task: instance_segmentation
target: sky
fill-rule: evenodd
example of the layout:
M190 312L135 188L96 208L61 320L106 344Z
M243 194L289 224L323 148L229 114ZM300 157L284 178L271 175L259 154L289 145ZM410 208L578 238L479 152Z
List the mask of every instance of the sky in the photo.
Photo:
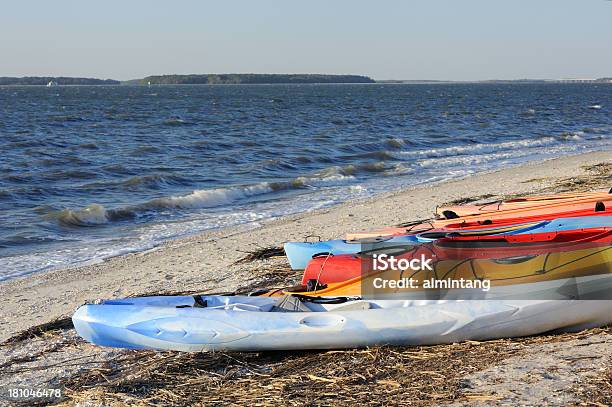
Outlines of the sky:
M95 2L78 0L0 1L0 76L80 76L128 80L154 74L219 73L309 73L364 74L376 79L462 80L541 78L590 78L612 76L612 0L429 0L409 1L314 0L304 1L276 0L165 0L109 0Z

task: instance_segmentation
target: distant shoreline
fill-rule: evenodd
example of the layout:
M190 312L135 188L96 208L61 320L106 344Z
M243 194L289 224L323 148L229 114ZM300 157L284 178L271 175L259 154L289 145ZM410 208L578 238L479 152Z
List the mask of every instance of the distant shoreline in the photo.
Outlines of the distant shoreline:
M199 84L338 84L345 83L349 84L358 83L376 83L373 79L369 77L360 75L341 75L319 74L191 74L187 75L160 75L148 76L144 78L126 82L129 84L150 85L177 85L184 84L188 85Z
M148 76L144 78L125 81L120 81L109 79L66 77L0 77L0 86L47 86L51 87L60 86L87 85L138 85L142 86L153 85L169 85L232 84L347 84L376 83L373 79L367 76L355 75L300 74L194 74L192 75L162 75Z
M116 80L110 79L84 78L79 77L0 77L0 86L46 86L53 87L61 85L65 86L82 85L119 85L122 83Z
M0 77L0 86L104 86L193 85L266 85L277 84L281 85L296 84L311 84L315 85L326 84L422 84L426 85L445 84L612 84L612 77L607 77L592 79L569 78L565 79L517 79L509 80L503 79L464 81L446 80L375 80L367 76L357 75L298 74L196 74L192 75L158 75L137 79L122 81L111 79L107 79L72 77L31 76L27 77Z

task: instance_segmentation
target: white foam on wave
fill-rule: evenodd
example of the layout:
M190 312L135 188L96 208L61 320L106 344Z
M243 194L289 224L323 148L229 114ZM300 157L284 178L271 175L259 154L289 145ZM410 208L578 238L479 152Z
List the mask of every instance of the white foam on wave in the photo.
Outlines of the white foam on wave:
M82 227L102 225L114 220L137 217L144 213L168 209L179 210L183 209L188 210L214 208L235 204L250 198L284 190L304 188L316 189L320 187L328 187L354 184L355 177L351 175L345 175L343 169L339 167L331 167L320 173L310 176L299 177L291 181L274 183L264 182L252 185L220 188L195 190L185 195L178 195L156 198L143 203L112 209L107 209L99 204L93 204L80 209L66 209L49 214L46 219L53 219L66 226L78 226Z
M404 159L409 158L413 158L426 157L430 158L443 157L453 155L462 155L471 154L475 152L481 153L491 153L499 151L519 148L545 146L553 144L559 140L554 137L550 136L537 139L511 141L498 143L487 143L471 145L457 146L414 151L403 151L399 153Z
M243 199L272 192L274 190L271 184L266 182L249 186L241 187L220 188L201 190L196 190L189 194L180 196L174 196L158 198L152 200L144 204L143 207L164 208L196 209L205 208L210 208L233 203Z
M355 180L355 176L342 174L341 169L336 170L329 170L320 175L298 177L292 181L275 183L264 182L248 186L223 188L200 190L196 190L189 194L185 195L156 198L140 206L147 208L192 209L198 209L213 208L238 202L245 199L278 191L304 187L328 186L332 185L335 186L349 184Z
M454 167L455 166L478 166L493 161L497 161L503 159L517 158L530 154L526 152L497 152L499 153L494 153L478 155L462 155L439 158L431 158L418 161L417 163L418 167L427 168Z
M327 168L309 176L303 176L295 178L290 184L296 187L310 187L310 188L322 186L339 186L353 183L355 179L355 175L351 175L357 170L354 166L350 165L345 167L336 166Z
M349 175L336 174L334 175L330 175L323 177L301 177L304 184L310 186L337 186L346 184L350 183L355 180L355 176Z

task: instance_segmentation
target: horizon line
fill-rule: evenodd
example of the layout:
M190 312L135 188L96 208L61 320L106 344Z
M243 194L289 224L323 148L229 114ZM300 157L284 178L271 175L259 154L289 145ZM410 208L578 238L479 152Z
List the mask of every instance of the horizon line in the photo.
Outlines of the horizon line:
M20 76L4 75L0 75L0 78L16 78L20 79L25 78L70 78L89 79L112 80L122 82L138 81L153 76L178 76L201 75L314 75L337 76L360 76L369 78L377 82L441 82L450 83L454 82L459 83L488 82L513 81L593 81L605 79L612 79L612 73L610 76L588 77L552 77L540 78L536 77L532 78L528 77L500 78L462 79L442 79L426 78L422 79L418 78L405 79L389 78L377 78L364 74L312 73L257 73L249 72L247 73L201 73L179 74L175 73L165 74L153 74L131 79L117 79L109 77L88 76L52 75L24 75Z

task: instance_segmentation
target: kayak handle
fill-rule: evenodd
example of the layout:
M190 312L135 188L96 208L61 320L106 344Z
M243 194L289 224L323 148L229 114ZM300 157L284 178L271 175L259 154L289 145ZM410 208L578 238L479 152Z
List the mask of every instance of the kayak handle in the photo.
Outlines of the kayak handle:
M392 236L379 236L375 237L371 237L355 239L348 240L344 240L344 243L351 244L372 244L381 243L389 240L392 239Z
M300 301L318 304L338 304L345 303L351 299L348 297L317 297L305 295L297 294L290 294L294 297L299 299Z
M530 260L538 256L539 255L525 255L523 256L519 256L511 257L496 259L492 259L493 262L499 264L519 264Z

